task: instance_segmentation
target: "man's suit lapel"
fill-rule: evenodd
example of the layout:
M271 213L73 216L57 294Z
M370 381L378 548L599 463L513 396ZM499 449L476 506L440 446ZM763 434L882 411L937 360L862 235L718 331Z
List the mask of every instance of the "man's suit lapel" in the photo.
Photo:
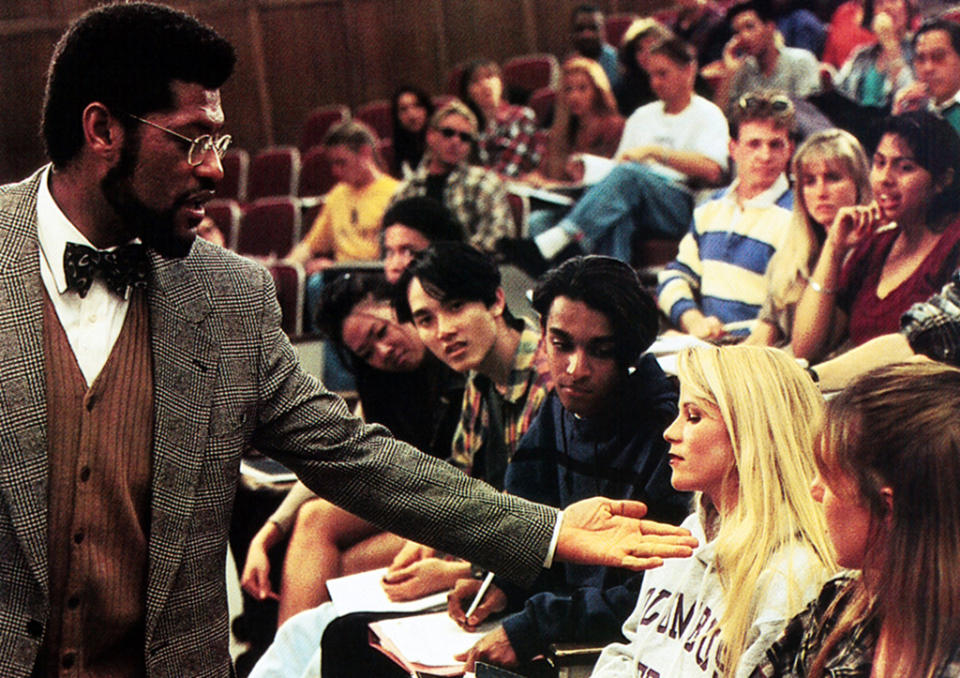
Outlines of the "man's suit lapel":
M42 332L42 287L36 231L36 194L39 178L39 173L11 189L3 198L3 234L0 238L0 491L8 508L12 526L31 569L44 592L48 586L47 529L47 459L45 379Z
M148 289L154 381L154 440L146 629L149 644L159 611L163 609L176 574L182 563L185 537L189 533L211 413L211 399L216 373L218 346L205 332L204 321L210 310L210 302L194 273L183 261L167 260L151 252L153 276Z

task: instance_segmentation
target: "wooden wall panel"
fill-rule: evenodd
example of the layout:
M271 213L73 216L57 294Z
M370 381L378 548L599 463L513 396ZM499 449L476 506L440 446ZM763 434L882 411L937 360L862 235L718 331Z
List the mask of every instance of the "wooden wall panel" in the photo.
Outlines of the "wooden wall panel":
M502 61L511 56L530 52L523 29L523 0L474 0L470 2L459 0L445 0L443 4L445 25L444 36L448 47L450 63L453 65L481 57Z
M431 93L440 93L448 70L451 66L448 47L443 37L444 0L394 0L393 5L396 20L391 30L393 41L391 65L389 80L384 86L385 96L390 95L399 84L413 84Z
M2 36L0 40L0 91L3 95L0 128L0 177L4 182L24 177L39 165L43 158L43 147L40 135L40 126L46 66L61 31L58 29L32 32L28 34Z
M193 13L216 28L236 46L238 60L235 74L222 90L228 126L238 145L254 151L270 143L297 144L306 114L317 106L334 103L356 106L370 100L388 97L399 83L410 82L436 94L443 91L452 66L482 56L500 61L523 52L552 52L561 57L568 51L570 10L581 0L166 0L170 4ZM101 0L0 1L0 108L0 181L17 180L44 161L38 133L44 74L56 38L72 18ZM609 12L644 11L661 7L671 0L601 0L595 3Z
M261 10L262 19L266 80L273 112L273 135L275 144L298 144L302 124L310 110L321 104L349 102L355 85L352 79L343 6L339 3L277 7Z

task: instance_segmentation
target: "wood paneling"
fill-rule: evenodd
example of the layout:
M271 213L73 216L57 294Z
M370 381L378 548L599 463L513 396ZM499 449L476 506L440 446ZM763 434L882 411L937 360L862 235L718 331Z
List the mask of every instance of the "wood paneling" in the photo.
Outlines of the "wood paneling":
M229 131L240 145L253 151L267 144L297 144L303 121L311 109L324 104L344 103L353 107L374 99L387 98L400 83L412 83L437 94L443 91L449 70L456 64L483 56L502 61L514 55L533 52L552 52L562 57L567 50L570 12L580 0L168 0L169 4L191 12L214 27L235 45L238 57L236 72L222 90ZM25 0L0 3L0 166L0 182L20 179L45 160L38 132L46 66L58 36L73 17L98 4L100 0ZM595 3L609 11L640 11L661 6L669 0L609 0Z

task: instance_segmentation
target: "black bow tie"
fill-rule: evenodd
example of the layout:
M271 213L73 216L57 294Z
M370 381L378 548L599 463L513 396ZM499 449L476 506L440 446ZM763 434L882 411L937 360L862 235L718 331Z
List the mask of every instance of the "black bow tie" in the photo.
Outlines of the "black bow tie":
M112 251L94 249L84 245L68 242L65 249L63 265L68 290L76 290L81 298L85 297L95 277L99 277L113 293L123 298L128 287L146 287L149 268L149 263L145 247L141 244L129 244Z

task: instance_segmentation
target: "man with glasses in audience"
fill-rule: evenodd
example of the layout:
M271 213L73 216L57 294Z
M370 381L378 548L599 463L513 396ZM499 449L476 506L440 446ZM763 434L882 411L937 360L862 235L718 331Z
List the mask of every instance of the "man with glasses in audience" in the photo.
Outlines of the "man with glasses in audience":
M924 22L914 35L912 44L914 51L913 67L917 81L899 91L895 97L894 112L898 114L910 110L928 108L942 115L960 135L960 23L943 19L931 19Z
M182 12L147 3L122 3L92 9L71 25L55 48L45 91L43 134L51 162L23 182L0 187L0 540L0 676L230 676L225 573L227 537L241 454L252 446L279 459L320 495L382 526L482 563L522 583L532 581L553 558L647 566L646 555L689 555L691 549L642 534L641 505L598 499L563 512L507 497L390 437L386 430L351 417L344 402L303 371L280 325L280 311L270 274L263 267L194 236L223 171L219 156L228 146L219 91L234 66L234 48L217 33Z
M735 182L713 199L696 209L690 232L681 241L676 259L659 274L658 303L673 324L688 333L703 339L721 339L727 335L744 336L749 332L766 294L765 272L771 257L783 240L789 228L793 196L785 173L794 149L790 134L794 124L794 109L791 100L781 93L743 95L732 115L730 150L737 172Z
M425 195L446 206L465 229L469 243L483 251L493 251L495 242L502 237L512 236L515 232L504 183L495 172L468 164L475 143L478 126L476 117L470 109L459 101L451 101L436 111L430 120L426 138L427 150L421 163L410 178L399 187L393 198L393 203L406 198Z

